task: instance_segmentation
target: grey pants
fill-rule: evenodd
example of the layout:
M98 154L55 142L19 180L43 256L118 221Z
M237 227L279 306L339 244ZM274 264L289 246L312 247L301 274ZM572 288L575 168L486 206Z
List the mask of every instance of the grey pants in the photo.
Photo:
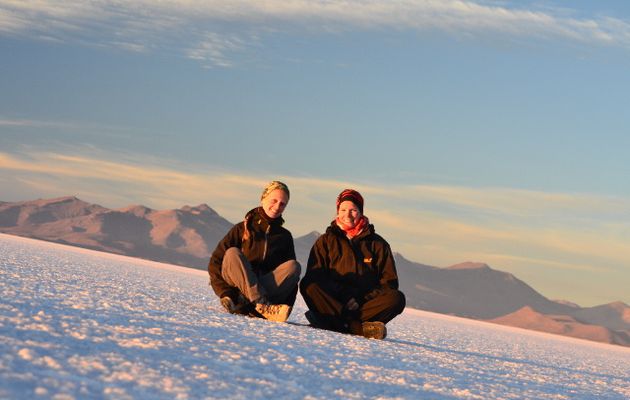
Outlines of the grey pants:
M281 264L272 271L263 275L258 275L254 272L250 263L239 248L233 247L226 250L222 263L222 268L221 273L224 280L230 285L238 288L245 297L250 301L255 302L263 296L272 303L276 303L290 296L291 293L295 291L300 277L301 267L299 263L295 260L290 260Z

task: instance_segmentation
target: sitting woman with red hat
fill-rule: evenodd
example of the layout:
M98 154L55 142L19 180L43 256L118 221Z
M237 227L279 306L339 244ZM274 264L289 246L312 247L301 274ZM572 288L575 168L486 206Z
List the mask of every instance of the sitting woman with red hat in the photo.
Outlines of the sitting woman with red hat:
M364 200L360 193L351 189L346 189L337 196L337 215L324 234L319 237L310 252L306 274L300 284L300 291L309 309L306 314L309 323L315 327L380 339L385 338L387 332L385 324L401 313L405 306L405 296L398 288L398 278L392 253L389 244L379 235L375 233L374 227L363 213Z

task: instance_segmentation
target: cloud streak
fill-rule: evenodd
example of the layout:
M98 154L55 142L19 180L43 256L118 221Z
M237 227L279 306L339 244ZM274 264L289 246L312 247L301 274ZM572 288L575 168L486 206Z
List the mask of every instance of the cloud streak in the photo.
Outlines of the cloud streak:
M51 181L56 181L59 192L48 195L80 194L84 190L99 197L91 200L121 206L128 202L151 201L147 206L162 208L180 207L185 204L206 202L233 221L239 220L245 210L257 205L261 189L269 179L285 180L292 189L292 204L287 211L291 225L301 234L314 230L323 231L334 215L334 197L344 187L355 187L366 196L366 212L386 236L393 238L401 252L417 253L422 244L444 249L440 261L446 261L448 252L477 254L483 248L487 254L498 254L510 248L514 257L524 257L531 252L546 254L554 260L589 259L601 263L630 262L630 250L626 244L630 234L617 225L618 215L630 215L630 200L592 195L551 193L498 188L481 188L368 184L290 176L273 177L238 174L218 169L202 173L189 171L208 171L207 167L198 167L133 155L123 159L85 149L78 154L39 152L18 155L0 152L0 170L10 171L25 181L42 183L42 192L49 192ZM122 187L115 194L109 195L111 187Z
M229 54L243 50L247 45L245 41L236 35L225 36L215 32L206 32L196 46L187 51L187 56L194 60L198 60L208 67L223 67L228 68L234 66L233 62L228 55Z
M69 123L58 122L48 121L44 121L21 119L12 119L4 118L0 117L0 126L18 127L37 128L76 128L76 125Z
M565 11L542 9L525 9L522 5L503 2L501 7L472 1L436 0L413 2L405 0L379 1L374 0L318 1L294 0L274 0L262 2L253 0L215 1L190 0L117 2L109 1L86 2L77 0L24 2L0 0L0 32L52 40L69 41L141 52L179 49L180 54L203 63L207 66L232 67L235 63L231 58L256 43L258 35L251 32L268 35L283 33L295 34L341 32L355 30L440 31L459 36L497 34L525 38L565 40L582 43L630 48L630 23L610 16L580 18Z

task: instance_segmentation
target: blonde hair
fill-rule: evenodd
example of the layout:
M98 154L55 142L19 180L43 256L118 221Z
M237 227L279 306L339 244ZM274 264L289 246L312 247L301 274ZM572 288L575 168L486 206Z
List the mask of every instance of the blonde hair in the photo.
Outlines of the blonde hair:
M261 195L261 201L265 199L269 194L275 190L279 189L286 193L287 197L290 198L290 193L287 185L282 182L278 181L272 181L265 187ZM244 231L242 237L242 241L244 242L250 239L251 235L248 225L250 223L252 216L251 214L248 214L244 221Z
M269 195L273 191L278 189L284 191L290 199L290 193L288 187L285 183L278 181L272 181L265 187L262 193L261 197L261 201Z

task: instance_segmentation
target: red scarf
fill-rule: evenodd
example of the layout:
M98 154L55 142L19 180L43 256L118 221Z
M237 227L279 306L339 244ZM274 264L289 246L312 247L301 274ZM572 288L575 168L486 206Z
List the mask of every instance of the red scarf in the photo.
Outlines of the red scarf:
M354 238L358 235L368 226L369 222L368 218L364 215L362 215L359 220L357 224L352 228L346 228L342 223L338 217L336 217L336 223L346 234L350 239Z

